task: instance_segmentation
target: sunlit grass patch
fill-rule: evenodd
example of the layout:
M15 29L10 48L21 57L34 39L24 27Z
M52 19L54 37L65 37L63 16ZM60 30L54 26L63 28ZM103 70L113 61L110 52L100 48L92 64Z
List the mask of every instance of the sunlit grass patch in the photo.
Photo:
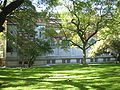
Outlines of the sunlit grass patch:
M48 77L52 79L57 78L78 78L82 76L65 76L61 77Z
M69 65L57 65L46 67L41 67L27 68L23 68L21 71L21 68L0 68L0 90L119 90L120 86L119 84L120 82L120 65L118 64L97 64L91 65L88 67L83 67L82 65L78 64L73 64Z
M87 71L56 71L53 73L84 73L95 72L93 71L89 71L85 70Z

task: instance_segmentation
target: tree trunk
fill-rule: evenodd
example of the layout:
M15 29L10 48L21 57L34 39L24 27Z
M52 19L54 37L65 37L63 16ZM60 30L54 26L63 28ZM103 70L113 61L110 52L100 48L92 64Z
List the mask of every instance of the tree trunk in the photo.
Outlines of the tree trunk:
M31 61L28 61L28 66L30 69L31 65Z
M88 66L88 65L86 61L86 50L87 49L83 48L83 66Z
M35 56L33 55L28 61L28 67L31 67L33 64L35 60Z
M120 63L120 53L118 54L117 55L117 62Z

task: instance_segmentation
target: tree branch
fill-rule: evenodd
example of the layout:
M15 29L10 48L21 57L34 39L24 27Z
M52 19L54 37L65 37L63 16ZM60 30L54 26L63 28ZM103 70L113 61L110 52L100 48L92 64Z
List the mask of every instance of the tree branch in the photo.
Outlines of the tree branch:
M67 40L67 36L65 32L64 33L66 40L66 41L70 41L73 45L79 47L77 48L83 49L81 46L71 40Z
M106 40L104 39L100 39L98 40L97 40L91 44L87 47L85 48L88 49L89 48L97 42L101 40Z
M3 25L5 21L8 14L9 14L21 5L24 1L25 0L18 0L11 2L9 5L5 6L2 10L2 12L0 12L0 32L2 32L4 28L3 28L2 24Z
M7 0L4 0L3 7L4 9L7 3Z
M90 35L86 41L87 42L88 42L90 38L94 36L98 31L99 29L99 25L102 21L102 19L106 14L105 15L101 15L101 16L100 20L96 23L96 27L95 32Z
M75 19L72 19L71 22L73 24L76 26L78 26L77 23L74 22Z
M79 45L71 40L67 40L69 41L75 46L76 46L81 49L83 50L83 48Z

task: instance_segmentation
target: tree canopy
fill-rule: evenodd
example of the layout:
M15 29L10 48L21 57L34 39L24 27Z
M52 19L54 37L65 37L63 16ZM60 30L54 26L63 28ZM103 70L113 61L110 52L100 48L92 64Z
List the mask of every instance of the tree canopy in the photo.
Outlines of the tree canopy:
M9 18L9 15L15 11L17 8L17 11L21 11L23 9L27 7L23 6L23 4L26 4L28 6L29 6L33 3L30 3L33 1L31 0L10 0L12 1L6 0L0 0L0 31L1 33L4 29L3 25L5 21L7 18L8 16ZM49 7L50 9L49 5L50 6L54 5L52 4L58 1L56 0L36 0L37 4L36 2L37 5L35 6L39 7L43 5L43 4ZM32 4L32 8L34 7ZM22 7L21 9L19 8ZM31 7L29 8L30 10Z
M36 34L35 28L39 25L37 25L38 18L40 18L39 14L40 13L36 12L35 7L30 0L23 0L23 2L17 7L13 9L12 6L11 7L12 10L7 13L4 19L4 21L7 20L8 24L7 22L8 31L6 35L7 39L8 49L7 47L8 51L13 52L16 50L17 50L18 55L23 58L20 58L20 60L22 59L24 63L24 60L27 60L29 66L31 66L32 65L34 60L36 60L37 56L39 56L43 54L52 52L52 51L48 42L44 40L35 38ZM12 5L16 2L17 3L19 2L17 1L21 1L20 0L12 1L8 3L8 0L4 0L3 4L2 2L1 5L2 9L4 4L6 1L6 7L10 5ZM1 9L0 15L4 10ZM5 12L7 10L8 12L8 9L5 9ZM1 25L3 26L2 23Z
M80 0L62 0L62 2L59 2L61 7L65 8L65 11L59 12L60 11L56 11L54 14L54 11L52 12L54 19L55 17L54 22L57 22L58 25L59 23L59 27L58 27L64 35L64 40L63 38L60 40L68 41L73 45L79 48L83 51L83 64L86 64L86 50L96 42L96 38L95 40L93 37L97 38L96 37L97 32L104 28L110 23L112 25L114 24L109 22L113 21L112 20L116 10L115 9L113 6L116 5L114 2L110 1L105 1L99 0L101 1L92 0L88 0L84 1ZM58 22L57 21L58 19Z
M120 52L119 46L120 42L120 24L119 26L120 20L120 14L119 1L116 5L115 11L116 12L112 13L112 17L108 18L111 19L107 21L106 27L102 29L102 30L98 32L98 38L101 40L97 42L92 48L89 53L90 55L90 56L94 57L101 54L108 53L109 53L116 57L116 60L120 61L118 60L120 60L120 56L119 52Z
M13 11L21 5L24 1L25 0L18 0L14 1L7 5L8 0L4 0L2 4L2 0L0 4L0 6L1 11L0 12L0 31L1 33L4 29L3 25L5 21L7 16Z

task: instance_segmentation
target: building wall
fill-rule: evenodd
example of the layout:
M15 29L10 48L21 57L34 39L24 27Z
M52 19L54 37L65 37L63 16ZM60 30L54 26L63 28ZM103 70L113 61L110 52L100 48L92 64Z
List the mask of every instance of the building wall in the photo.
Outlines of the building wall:
M34 62L33 66L37 66L51 64L73 64L80 63L81 65L82 61L83 55L81 50L77 48L70 47L66 52L65 50L58 48L60 47L57 47L53 48L53 50L54 52L50 54L42 55L44 56L39 56L35 62ZM15 50L15 51L11 53L9 52L7 52L6 59L6 66L11 66L9 67L16 66L21 66L20 62L21 62L18 55L16 51L18 50ZM90 59L92 58L87 57L87 63L99 63L114 62L115 60L116 59L109 55L104 55L102 56L97 57L94 59ZM38 33L36 37L39 38L44 38L44 34L43 36L40 30L40 28L44 27L45 26L41 26L41 27L36 29L37 32L38 30ZM14 26L16 25L12 25L8 27L9 31L13 31L11 32L15 34L18 33L14 31L16 31L16 28Z
M83 56L82 58L82 54L81 56L77 56L77 54L74 54L72 53L75 52L73 48L72 50L74 52L69 52L62 51L61 54L58 55L57 53L57 55L55 54L44 56L40 56L36 59L38 60L35 60L33 66L39 66L46 65L61 64L82 64ZM20 58L18 57L16 53L7 53L6 63L5 65L9 67L15 67L19 66L18 67L22 66ZM91 64L92 63L108 63L115 62L115 58L112 57L112 56L105 54L106 55L102 55L95 58L91 58L87 57L87 63ZM27 64L25 62L27 61L22 62L26 65L24 65L26 68ZM69 54L71 53L74 55ZM78 52L80 53L79 50Z
M65 64L82 64L82 58L50 58L52 59L48 58L44 57L46 58L39 58L36 60L34 62L33 66L37 66L50 65ZM115 62L115 58L111 57L96 57L98 58L90 59L92 58L87 58L87 62L88 64L97 63L110 63ZM18 67L22 66L20 62L22 61L18 60L6 60L6 66L9 67ZM27 65L28 64L24 64L25 68Z

